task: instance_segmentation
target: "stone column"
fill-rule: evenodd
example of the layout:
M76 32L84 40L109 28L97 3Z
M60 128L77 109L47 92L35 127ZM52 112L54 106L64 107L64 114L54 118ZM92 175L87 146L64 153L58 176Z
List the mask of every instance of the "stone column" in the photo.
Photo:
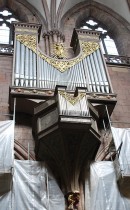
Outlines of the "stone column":
M48 31L48 32L43 34L44 41L45 45L45 53L50 56L53 56L53 47L54 43L63 43L65 41L65 37L64 36L60 31L56 30L51 30L53 31Z

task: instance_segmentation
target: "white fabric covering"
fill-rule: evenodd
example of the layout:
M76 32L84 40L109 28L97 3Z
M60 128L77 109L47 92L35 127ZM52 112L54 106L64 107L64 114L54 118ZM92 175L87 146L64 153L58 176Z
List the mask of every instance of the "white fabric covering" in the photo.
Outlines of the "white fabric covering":
M90 176L90 181L86 181L85 186L85 210L129 210L130 208L130 200L122 196L121 195L118 189L113 163L108 161L101 161L103 162L98 162L91 165Z
M2 206L2 210L18 210L19 208L23 210L65 210L65 208L64 197L55 180L50 173L48 174L46 169L43 163L42 162L30 161L23 161L15 160L14 163L14 168L13 185L12 190L8 193L3 196L0 197L0 206Z
M0 121L0 171L5 171L6 169L6 171L10 170L13 166L14 157L14 153L13 150L14 152L13 146L14 148L14 121Z
M118 150L120 146L121 145L121 149L119 151L119 162L122 174L125 176L128 175L130 176L130 130L129 128L125 129L121 128L116 128L112 127L112 133L114 138L114 142L115 144L116 150ZM122 143L122 146L121 144Z
M43 162L31 161L30 160L26 161L14 160L13 154L14 138L14 123L15 122L12 121L0 122L0 170L9 170L14 167L13 179L13 183L10 192L6 193L0 197L0 210L16 210L20 209L25 210L65 210L65 203L64 196L54 178L47 170ZM120 193L118 189L114 167L112 162L106 161L98 162L92 164L90 170L90 179L85 181L85 210L130 210L130 199L123 197ZM119 158L120 164L124 173L129 173L128 168L130 161L130 129L120 129L112 128L116 149L118 149L122 141L123 143L121 149Z

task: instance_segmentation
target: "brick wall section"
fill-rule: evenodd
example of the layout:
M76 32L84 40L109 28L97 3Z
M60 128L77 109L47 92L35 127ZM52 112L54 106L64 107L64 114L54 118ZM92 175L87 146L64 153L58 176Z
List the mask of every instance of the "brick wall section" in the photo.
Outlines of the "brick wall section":
M10 56L0 55L0 121L5 120L9 120L13 118L8 116L2 115L5 114L9 114L9 86L11 85L12 75L12 65L13 61L12 56ZM34 154L34 142L32 134L32 121L31 116L24 114L16 113L15 133L15 139L20 142L23 146L27 148L29 142L30 148L30 152L33 156Z
M117 127L130 127L130 72L130 68L126 67L108 66L109 73L113 87L114 92L117 93L117 103L112 116L112 121L115 121L124 122L124 123L114 124L113 125ZM128 122L129 124L127 124ZM125 123L126 122L126 125Z
M9 97L9 85L11 84L12 70L12 56L4 56L0 55L0 113L7 114L9 111L9 101L8 103ZM0 114L0 121L3 117L2 114L1 116Z
M115 93L117 94L117 103L114 109L113 113L111 117L112 124L113 127L126 128L130 128L130 67L111 66L108 66L108 69L114 92ZM109 144L111 140L111 133L110 135L106 134L108 135L102 135L101 143L102 141L102 143L99 150L97 154L97 160L102 160L102 158L104 158L108 150ZM120 123L114 123L118 121Z
M31 154L35 157L34 149L35 145L35 144L32 134L32 117L29 115L22 113L16 113L16 117L15 130L15 140L16 140L28 150L28 144L29 146L29 150Z

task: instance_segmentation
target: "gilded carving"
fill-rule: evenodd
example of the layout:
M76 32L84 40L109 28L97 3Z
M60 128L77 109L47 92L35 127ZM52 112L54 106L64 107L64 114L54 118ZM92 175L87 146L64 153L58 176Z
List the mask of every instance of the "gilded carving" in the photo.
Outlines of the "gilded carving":
M54 43L53 46L53 53L54 51L53 57L56 58L61 59L65 58L65 51L64 44L62 43Z
M25 34L27 35L23 34L25 35L17 34L16 37L17 41L18 41L23 44L34 52L36 53L37 49L36 51L37 40L35 35L29 35Z
M76 57L72 59L58 59L49 57L42 53L43 52L38 51L38 55L47 62L62 73L63 72L64 72L81 61L87 56L91 54L97 50L99 49L99 43L95 42L87 42L84 41L80 42L81 47L81 51L79 55L79 56ZM18 34L17 36L16 34L16 39L30 49L34 52L36 53L37 52L36 45L37 47L36 36L34 35L24 35ZM62 50L61 49L59 50L58 48L58 52L60 56L62 54Z
M84 56L84 58L89 55L93 53L94 52L99 49L99 44L95 42L88 42L82 41L81 44L82 51Z
M73 106L81 100L82 100L83 97L87 95L84 93L79 93L78 96L75 97L71 94L67 93L63 91L58 91L59 94L63 97L70 103L73 105Z

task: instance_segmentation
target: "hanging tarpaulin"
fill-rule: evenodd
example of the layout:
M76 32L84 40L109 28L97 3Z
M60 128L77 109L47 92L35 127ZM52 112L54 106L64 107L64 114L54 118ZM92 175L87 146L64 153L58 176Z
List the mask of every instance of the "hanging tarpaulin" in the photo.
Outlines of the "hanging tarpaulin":
M54 210L64 210L65 208L64 202L64 197L57 184L53 177L52 177L49 172L49 175L46 168L42 162L30 161L21 161L15 160L14 165L13 189L12 194L13 192L13 201L14 207L13 205L13 210L15 210L19 209L19 207L23 210L47 210L45 209Z
M11 190L12 180L12 172L14 157L14 137L14 121L0 121L0 202L2 202L6 196L5 193L9 192ZM7 194L7 198L9 198L8 196Z
M49 203L49 210L65 210L65 203L64 196L59 187L56 181L52 175L51 174L50 172L48 175L48 187Z
M45 175L46 173L45 168L40 163L33 161L16 161L15 159L14 166L13 186L13 196L14 204L13 209L15 210L19 209L19 207L23 210L39 210L37 209L43 210L47 209L47 203L46 184L46 180L45 182L46 177Z
M105 161L101 161L103 162L98 162L91 165L90 173L90 177L89 180L86 180L85 185L85 210L129 210L130 208L130 199L128 199L121 195L118 188L116 180L115 172L113 164L113 162Z
M13 151L14 145L14 121L0 121L0 170L1 172L10 170L13 166L14 154L14 149Z
M0 196L0 209L3 210L13 210L12 207L12 193L10 190L10 192L3 194L5 195Z
M119 161L120 167L122 175L126 176L130 176L130 128L116 128L112 127L112 132L115 145L116 149L118 153L119 159L118 157Z

